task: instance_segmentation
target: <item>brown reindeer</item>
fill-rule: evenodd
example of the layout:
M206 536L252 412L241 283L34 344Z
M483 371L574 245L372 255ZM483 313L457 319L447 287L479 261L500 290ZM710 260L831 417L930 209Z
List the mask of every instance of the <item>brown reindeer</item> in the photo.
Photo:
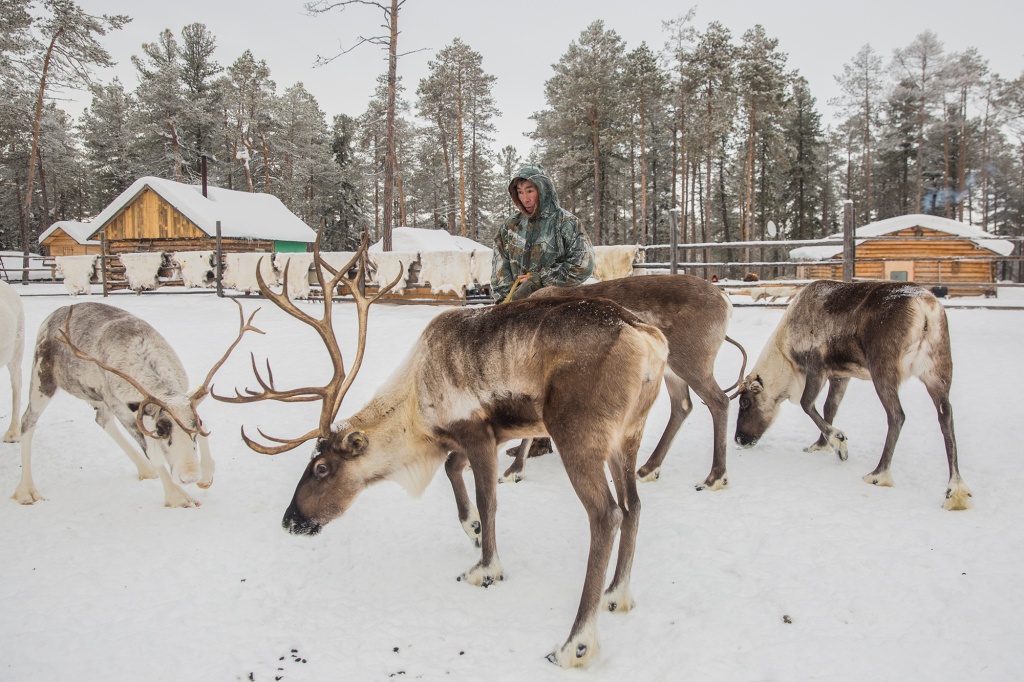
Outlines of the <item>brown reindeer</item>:
M324 317L316 320L259 281L262 293L285 311L313 327L327 345L335 373L326 387L278 390L271 380L256 375L262 389L219 399L241 403L269 399L288 401L323 399L319 427L294 440L266 437L276 445L262 445L242 434L252 449L273 455L315 438L316 446L282 522L291 533L314 535L351 505L359 491L386 478L400 483L414 494L422 491L442 464L460 473L467 462L472 466L481 526L481 559L459 578L482 587L504 578L496 547L495 524L498 445L511 438L549 435L558 446L570 480L590 519L590 549L581 602L567 642L548 658L564 667L583 666L597 651L596 619L600 607L624 613L633 607L629 584L640 506L633 473L647 413L656 398L668 350L662 333L609 300L527 299L493 308L448 310L431 321L404 362L364 407L347 419L331 424L358 369L365 346L367 309L389 286L370 297L362 293L357 280L344 277L348 267L333 272L315 255L316 275L326 292ZM330 292L343 281L355 299L359 322L359 346L351 373L346 374L332 326ZM617 532L619 537L618 559L610 586L601 594ZM356 256L364 269L366 240ZM612 476L614 496L605 477L606 465ZM327 283L321 269L326 267L335 276Z
M952 377L952 361L947 321L944 308L930 292L915 284L895 282L845 283L819 280L805 287L794 299L737 394L740 399L735 438L741 446L753 446L773 422L783 401L797 401L816 425L821 435L806 451L829 450L836 452L841 460L847 460L847 437L832 425L850 378L871 379L886 413L889 426L880 461L864 480L875 485L892 486L890 464L905 418L898 395L900 384L913 375L921 379L934 403L944 440L950 475L944 507L951 510L969 509L971 493L958 472L957 452L949 394ZM826 381L830 384L822 418L814 404Z
M713 459L711 471L696 490L717 490L727 485L726 456L729 402L726 392L735 387L736 383L725 389L720 388L714 376L714 363L723 341L736 345L744 359L738 377L743 378L747 355L742 346L726 335L732 308L730 301L717 287L703 279L685 274L667 274L616 279L572 288L548 287L535 293L530 297L600 297L615 301L664 333L669 343L669 357L664 379L671 400L671 413L663 435L649 459L637 472L637 478L647 481L658 480L662 464L677 432L694 407L689 392L690 387L711 412L713 423ZM521 481L528 447L530 457L543 452L536 452L537 442L523 442L514 452L515 460L501 478L504 483Z

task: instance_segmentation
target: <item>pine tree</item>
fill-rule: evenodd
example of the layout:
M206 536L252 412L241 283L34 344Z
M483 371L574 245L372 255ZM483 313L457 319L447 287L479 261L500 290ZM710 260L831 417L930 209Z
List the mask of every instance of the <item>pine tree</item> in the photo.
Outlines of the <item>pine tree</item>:
M839 105L848 116L855 116L861 130L863 183L863 210L859 212L865 222L870 222L874 210L872 189L873 147L874 131L878 124L877 112L883 85L881 80L883 71L882 60L868 43L859 50L850 63L843 65L843 75L834 77L842 92L842 96L832 101L832 104Z
M591 197L591 223L590 234L596 244L604 244L605 216L605 186L614 171L610 167L618 156L616 143L623 125L622 76L624 65L624 43L615 31L606 29L602 21L595 21L587 27L554 66L555 73L545 84L545 98L549 108L534 115L538 125L534 136L548 152L541 154L550 170L565 177L561 187L578 188Z

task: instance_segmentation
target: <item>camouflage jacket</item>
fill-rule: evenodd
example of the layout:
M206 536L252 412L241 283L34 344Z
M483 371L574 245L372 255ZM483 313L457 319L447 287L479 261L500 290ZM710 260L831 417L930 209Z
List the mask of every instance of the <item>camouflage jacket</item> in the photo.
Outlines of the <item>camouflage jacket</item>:
M508 190L514 203L520 210L505 220L494 240L491 285L491 296L500 303L507 295L519 274L530 273L530 279L519 285L513 295L514 299L524 298L534 291L546 286L579 286L592 274L594 267L594 252L590 240L579 224L578 218L560 207L552 180L537 167L525 167L514 176ZM537 185L539 202L533 218L528 216L519 201L515 186L518 179L525 179Z

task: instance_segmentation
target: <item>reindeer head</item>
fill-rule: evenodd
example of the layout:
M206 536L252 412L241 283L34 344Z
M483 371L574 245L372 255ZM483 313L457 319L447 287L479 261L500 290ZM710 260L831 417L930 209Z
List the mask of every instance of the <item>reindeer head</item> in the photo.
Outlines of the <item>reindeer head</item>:
M245 403L271 399L286 402L321 401L321 413L318 427L297 438L281 439L259 432L262 437L278 444L270 446L251 440L242 429L242 438L250 448L260 453L273 455L290 450L311 439L316 439L316 447L312 458L296 487L292 502L284 515L283 526L292 533L312 535L318 533L324 524L342 514L361 490L376 480L364 456L369 444L366 434L345 422L332 427L344 396L358 372L366 345L367 315L369 306L396 285L403 273L370 297L364 291L364 275L367 265L368 238L364 235L361 246L347 265L336 270L321 259L319 234L314 249L315 274L324 294L324 312L322 318L315 318L299 308L287 298L288 265L285 270L282 291L276 294L267 285L257 269L257 279L261 293L285 312L314 328L326 346L334 368L333 376L326 386L277 390L268 361L265 379L257 369L254 356L251 363L261 391L246 389L245 395L238 391L234 397L213 395L215 399L226 402ZM333 293L343 282L356 304L359 325L357 351L351 371L347 374L332 322ZM358 262L355 278L348 278L347 273ZM329 280L323 275L325 269L333 276Z
M732 397L738 397L739 403L735 440L739 445L747 447L755 445L759 439L776 418L781 401L773 399L765 390L765 385L760 375L750 374L739 385L736 392Z
M344 422L327 438L318 439L311 459L297 485L291 503L284 514L283 525L290 533L313 535L319 533L323 526L346 511L355 497L373 480L373 472L367 470L371 458L365 457L370 441L365 433Z
M146 455L153 459L152 454L158 451L169 464L172 478L183 485L199 482L201 475L198 457L196 451L196 440L201 432L201 425L197 415L187 397L176 397L165 401L145 400L128 404L129 409L135 413L137 425L144 438Z

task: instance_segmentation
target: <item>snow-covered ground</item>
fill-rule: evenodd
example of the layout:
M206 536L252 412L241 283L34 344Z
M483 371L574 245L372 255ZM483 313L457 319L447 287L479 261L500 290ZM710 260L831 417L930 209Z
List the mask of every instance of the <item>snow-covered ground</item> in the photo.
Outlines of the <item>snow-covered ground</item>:
M860 480L878 461L885 430L884 415L869 383L853 382L836 422L850 438L850 460L801 451L817 434L796 405L784 406L777 422L754 449L729 448L729 488L719 492L695 492L711 465L711 416L699 403L677 438L658 482L640 485L643 506L633 578L634 612L599 616L602 651L586 672L558 670L543 658L567 636L579 600L588 543L586 518L556 455L529 460L525 482L499 487L498 545L507 580L484 590L454 580L478 559L457 521L449 485L441 472L419 500L388 482L365 491L347 513L314 538L289 536L279 524L308 456L309 446L275 457L254 454L239 440L239 426L283 436L304 433L316 422L317 405L237 405L208 401L201 407L218 467L213 488L190 491L203 503L199 509L165 509L159 481L136 481L135 468L96 425L87 404L60 394L43 414L34 441L34 478L46 501L24 507L9 499L19 478L19 445L0 445L0 680L293 681L414 679L433 680L1024 680L1024 580L1024 470L1014 425L1022 416L1016 388L1024 384L1024 313L1013 310L950 309L955 371L952 395L962 474L974 493L974 510L948 513L941 508L948 473L934 409L916 379L902 389L907 422L895 453L893 488L875 488ZM27 395L34 332L47 314L70 301L105 300L149 320L177 349L194 383L199 381L236 335L236 306L207 292L68 298L58 284L22 286L30 340L24 363ZM220 392L251 384L247 348L271 360L279 386L321 382L328 362L313 333L262 300L248 299L246 311L263 306L255 321L268 335L249 339L214 382ZM353 412L379 386L440 307L379 304L371 310L368 356L341 412ZM752 361L782 314L780 308L737 307L729 334L745 345ZM669 413L664 390L649 420L640 460L650 455ZM739 355L726 345L717 364L718 381L728 386L738 375ZM336 304L336 326L351 359L353 305ZM0 424L6 428L11 402L6 373L0 370Z

